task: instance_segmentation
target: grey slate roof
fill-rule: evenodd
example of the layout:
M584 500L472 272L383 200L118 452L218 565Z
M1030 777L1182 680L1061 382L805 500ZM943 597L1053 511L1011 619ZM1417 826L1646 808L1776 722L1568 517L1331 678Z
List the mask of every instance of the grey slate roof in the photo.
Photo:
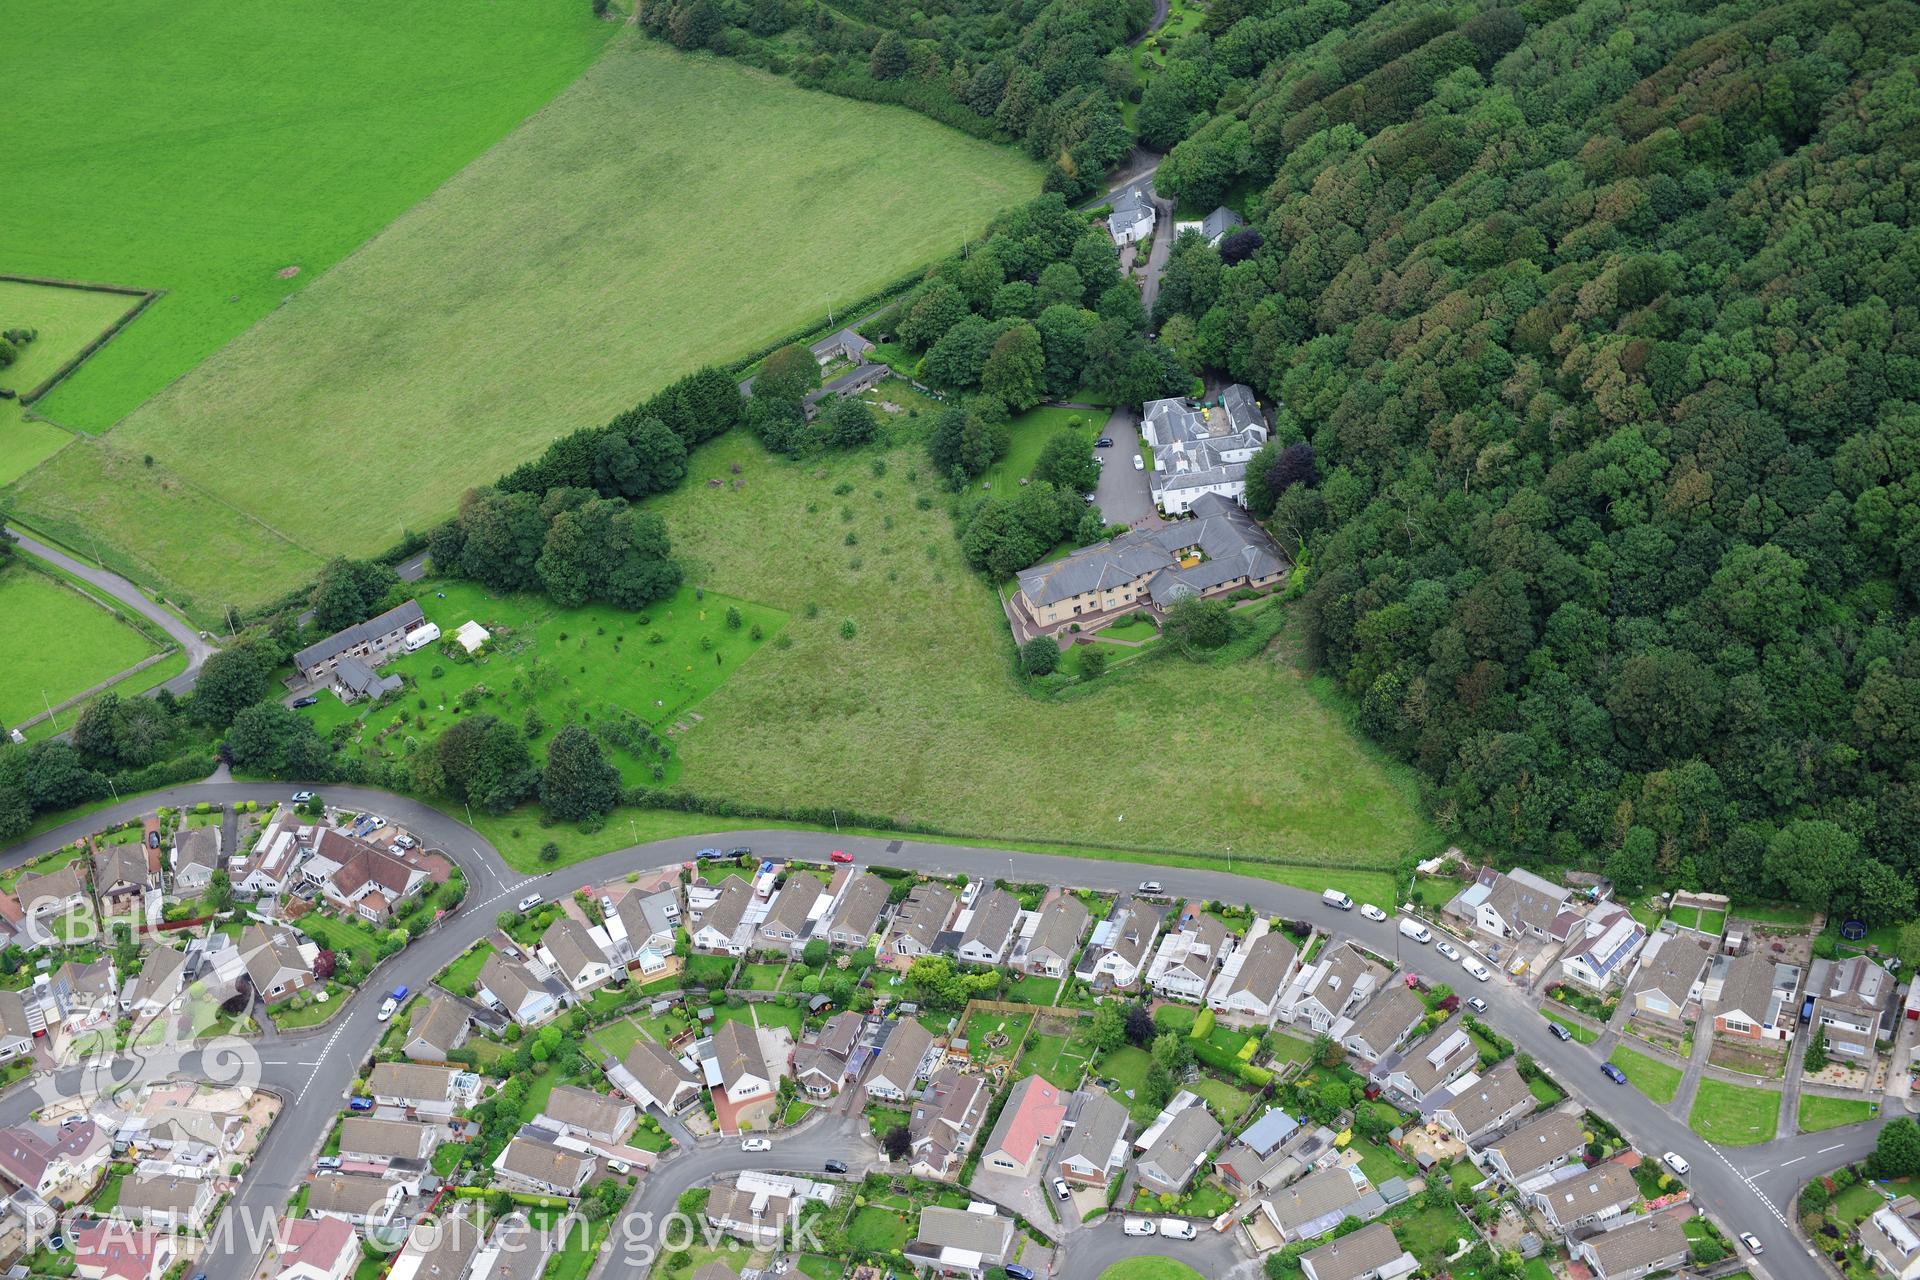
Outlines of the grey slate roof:
M1639 1198L1638 1187L1630 1173L1616 1163L1604 1163L1589 1169L1576 1169L1536 1192L1543 1202L1543 1206L1557 1225L1565 1226L1587 1216Z
M1193 504L1194 519L1173 522L1157 530L1136 530L1079 550L1060 560L1036 565L1018 574L1020 589L1034 605L1041 606L1092 591L1109 589L1145 577L1155 600L1182 587L1199 593L1243 576L1259 579L1282 570L1286 563L1275 543L1248 510L1221 494L1205 494ZM1205 559L1190 568L1180 568L1177 553L1194 548L1204 552Z
M1207 215L1201 224L1201 234L1211 242L1236 227L1245 226L1245 220L1232 210L1224 206L1220 206Z
M563 915L552 922L542 936L541 942L571 980L592 964L607 965L609 960L594 941L586 927L576 920Z
M1440 1108L1451 1113L1462 1130L1470 1136L1481 1133L1510 1109L1534 1101L1530 1087L1520 1074L1510 1058L1477 1078L1472 1086L1463 1089L1456 1085L1453 1097Z
M293 660L297 669L306 670L356 645L423 621L425 616L416 600L409 600L367 621L344 629L296 653Z
M1386 1223L1375 1222L1316 1248L1301 1256L1303 1267L1310 1261L1314 1280L1349 1280L1375 1272L1405 1252Z
M1276 1218L1290 1234L1316 1219L1345 1210L1366 1195L1354 1181L1354 1175L1344 1166L1336 1165L1311 1174L1273 1193L1269 1198Z
M1027 944L1028 956L1044 951L1058 956L1064 960L1071 960L1088 925L1090 914L1084 904L1073 894L1060 894L1042 909L1035 929Z
M1271 930L1250 944L1228 991L1229 995L1245 992L1267 1003L1277 999L1297 954L1297 948L1285 934L1277 930Z
M937 937L952 915L956 900L952 893L939 885L929 883L916 885L902 904L895 918L895 931L910 938L923 949L931 950Z
M890 889L885 881L868 872L860 872L844 888L831 918L830 930L864 936L871 935L875 930L881 914L887 905Z
M377 698L401 687L403 682L396 676L381 676L362 659L351 655L341 657L336 664L333 677L335 682L347 690L355 697L370 697Z
M1392 1048L1407 1031L1426 1015L1425 1005L1413 991L1402 984L1393 983L1376 995L1361 1009L1346 1038L1363 1042L1376 1052L1383 1053Z
M445 1053L449 1051L465 1026L469 1016L466 1006L449 996L434 996L414 1018L408 1037L409 1041L420 1041Z
M1516 1178L1523 1181L1555 1160L1579 1151L1584 1145L1584 1131L1578 1117L1562 1112L1554 1112L1537 1117L1505 1136L1487 1145L1485 1149L1498 1152Z
M996 888L985 894L975 905L967 928L963 932L960 945L977 944L996 951L1003 951L1010 938L1020 911L1018 900L1005 890Z
M696 930L712 929L730 936L737 929L752 899L752 891L749 885L738 876L730 875L721 882L719 897L704 914Z
M725 1087L731 1091L746 1076L751 1075L767 1081L773 1078L764 1059L757 1032L752 1025L732 1019L714 1031L713 1043Z
M1073 1129L1061 1144L1059 1158L1061 1164L1076 1158L1097 1167L1107 1168L1116 1144L1124 1135L1130 1118L1127 1110L1108 1094L1102 1091L1082 1093Z
M1602 1275L1613 1275L1647 1266L1676 1255L1684 1256L1689 1248L1683 1228L1669 1216L1662 1214L1620 1226L1584 1240L1581 1247L1591 1251Z

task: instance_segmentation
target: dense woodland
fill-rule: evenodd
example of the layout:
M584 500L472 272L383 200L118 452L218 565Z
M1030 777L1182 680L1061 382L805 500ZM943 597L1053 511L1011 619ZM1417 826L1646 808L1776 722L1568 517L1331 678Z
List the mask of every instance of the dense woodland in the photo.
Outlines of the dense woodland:
M1912 910L1920 856L1920 370L1916 358L1917 11L1911 5L1820 2L1456 5L1214 0L1203 32L1183 42L1141 106L1140 125L1171 146L1160 189L1200 205L1241 192L1252 227L1220 254L1188 240L1169 269L1156 318L1163 341L1286 406L1252 498L1307 571L1303 618L1311 656L1357 700L1364 729L1431 779L1442 824L1491 852L1608 869L1629 889L1650 881L1784 897L1888 920Z

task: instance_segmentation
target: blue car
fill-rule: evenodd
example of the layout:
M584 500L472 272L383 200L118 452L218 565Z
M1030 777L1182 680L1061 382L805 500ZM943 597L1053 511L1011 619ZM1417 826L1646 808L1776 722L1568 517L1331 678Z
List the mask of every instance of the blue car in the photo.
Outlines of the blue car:
M391 996L397 1003L405 1000L409 992L409 988L405 985L400 985L392 991Z
M1604 1062L1600 1065L1604 1075L1616 1084L1624 1084L1628 1083L1627 1077L1621 1069L1609 1062Z
M367 1111L373 1109L374 1101L371 1097L361 1096L352 1096L349 1101L349 1109L356 1111Z

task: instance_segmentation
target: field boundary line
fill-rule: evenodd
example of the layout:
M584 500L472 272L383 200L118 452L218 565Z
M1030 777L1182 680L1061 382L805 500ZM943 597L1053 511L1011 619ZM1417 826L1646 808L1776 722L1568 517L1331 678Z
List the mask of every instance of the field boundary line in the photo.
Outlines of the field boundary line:
M18 399L23 408L31 405L48 394L165 293L161 290L56 278L0 273L0 282L19 283L42 287L71 289L128 296L136 299L122 315L36 386L20 394ZM77 435L93 435L45 417L47 422Z
M149 667L170 657L179 650L177 646L169 646L166 650L156 653L59 703L14 725L15 729L26 730L74 705L106 690L123 680Z

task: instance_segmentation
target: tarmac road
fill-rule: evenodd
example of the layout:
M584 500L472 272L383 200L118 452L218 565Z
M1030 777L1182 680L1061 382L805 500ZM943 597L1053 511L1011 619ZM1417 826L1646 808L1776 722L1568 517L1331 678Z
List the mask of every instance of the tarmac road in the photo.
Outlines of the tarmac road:
M536 880L549 900L582 885L689 860L697 849L717 841L815 860L843 848L863 863L878 862L932 872L1082 886L1104 891L1129 890L1148 872L1174 896L1228 900L1338 933L1488 1001L1487 1022L1536 1060L1580 1102L1610 1119L1643 1153L1680 1152L1693 1166L1687 1181L1698 1202L1735 1231L1753 1231L1767 1248L1759 1270L1774 1280L1824 1280L1821 1268L1787 1223L1791 1194L1809 1176L1847 1163L1870 1151L1879 1121L1743 1148L1722 1149L1706 1142L1635 1088L1608 1083L1589 1047L1552 1038L1531 994L1500 979L1478 985L1431 949L1400 938L1392 918L1381 924L1327 906L1317 893L1227 873L1046 855L992 848L792 831L758 831L678 838L627 848L536 878L514 872L470 827L414 800L361 788L326 787L328 801L397 819L461 866L471 886L462 910L431 933L384 963L336 1022L311 1035L282 1035L260 1042L263 1081L290 1102L254 1161L233 1204L263 1214L282 1208L307 1169L361 1062L379 1036L374 1010L386 990L401 982L420 990L452 959L493 928L494 916ZM777 1142L772 1163L718 1139L670 1157L649 1174L612 1236L622 1247L608 1276L635 1276L646 1234L637 1215L665 1213L682 1192L719 1172L745 1167L812 1169L831 1155L862 1169L875 1155L855 1123L829 1115ZM29 839L0 854L0 870L158 804L285 799L298 784L204 783L149 793ZM1069 1237L1059 1276L1090 1280L1114 1258L1163 1249L1209 1261L1216 1242L1233 1251L1227 1237L1138 1248L1111 1227L1098 1225ZM236 1249L205 1261L210 1280L244 1280L252 1255Z

